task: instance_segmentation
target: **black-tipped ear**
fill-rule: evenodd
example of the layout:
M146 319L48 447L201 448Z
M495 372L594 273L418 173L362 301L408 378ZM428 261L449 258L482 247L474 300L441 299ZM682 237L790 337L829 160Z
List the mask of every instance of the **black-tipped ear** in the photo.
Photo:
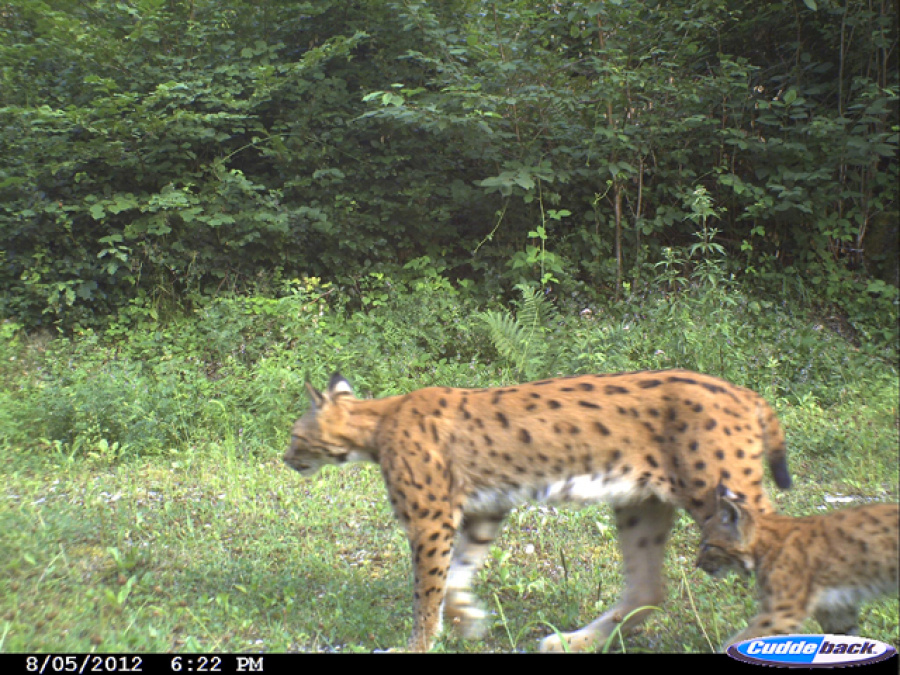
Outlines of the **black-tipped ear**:
M736 528L740 523L742 515L739 505L725 498L720 505L720 515L722 523Z
M312 403L313 409L317 409L322 407L325 402L324 396L317 390L307 381L305 385L310 397Z
M740 501L734 493L720 483L717 489L717 500L718 516L722 524L734 529L738 529L744 517Z
M728 488L721 480L716 487L716 495L717 503L721 503L723 501L727 501L737 503L741 501L739 497Z
M729 492L728 488L724 483L720 481L716 488L716 494L717 502L724 498Z
M340 394L348 394L353 395L353 391L351 386L347 380L339 373L335 372L330 379L327 392L330 397L333 397Z

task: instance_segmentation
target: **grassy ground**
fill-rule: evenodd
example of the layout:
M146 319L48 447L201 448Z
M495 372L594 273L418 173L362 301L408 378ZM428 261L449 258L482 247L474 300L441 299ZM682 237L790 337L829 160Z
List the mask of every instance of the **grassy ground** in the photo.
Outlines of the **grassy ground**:
M390 513L378 469L361 465L326 470L314 480L303 480L280 462L290 422L302 405L302 375L294 365L313 361L303 346L337 355L315 366L314 379L334 366L379 395L430 384L487 385L515 377L485 357L435 356L433 369L418 368L434 345L411 345L386 315L355 318L355 327L317 322L309 335L284 342L275 326L241 314L256 333L236 332L227 347L211 356L208 329L221 338L235 317L216 315L213 329L196 319L181 331L139 334L108 347L87 336L66 345L7 332L0 369L0 652L265 652L368 651L405 645L412 622L408 544ZM898 424L896 363L882 353L867 354L818 327L774 317L774 310L753 344L717 341L707 350L700 335L740 325L737 318L694 332L647 334L664 321L651 315L639 336L633 320L572 326L573 347L553 354L559 370L608 370L684 364L719 373L697 361L701 356L736 363L723 349L745 349L737 362L763 374L755 385L776 405L788 435L795 486L790 492L770 491L782 511L799 514L866 500L898 501ZM532 651L548 631L579 628L615 600L621 588L615 532L605 505L577 511L525 504L513 513L477 584L477 592L494 615L483 642L445 636L436 648L445 651ZM670 597L642 628L610 648L632 652L709 652L754 613L752 582L736 578L714 581L695 569L697 527L685 517L678 519L666 567ZM897 599L867 605L862 614L861 635L900 646ZM437 335L441 329L427 324L416 328L419 335ZM684 349L677 362L659 362L677 349ZM462 316L455 330L474 335ZM257 349L259 344L284 344L283 350ZM372 332L359 323L366 320L379 322ZM749 335L748 324L733 334Z
M228 442L191 453L112 463L100 458L81 460L5 451L4 489L0 509L0 545L5 552L0 577L0 650L72 652L195 651L362 651L403 645L411 623L408 547L389 512L379 472L368 465L329 470L307 482L281 464L277 447L266 457L240 456ZM496 612L493 626L483 643L446 638L438 648L453 651L531 651L551 628L572 629L588 621L621 590L614 530L606 507L570 510L531 505L515 511L482 576L478 594ZM752 585L738 577L715 582L694 568L696 527L683 517L675 529L667 568L669 600L642 630L612 648L631 651L676 652L710 651L753 613ZM831 506L827 498L846 496L897 500L897 484L856 475L849 484L841 475L811 482L802 459L794 462L797 485L790 493L772 492L783 511L801 513ZM885 600L864 609L861 634L899 646L897 601Z

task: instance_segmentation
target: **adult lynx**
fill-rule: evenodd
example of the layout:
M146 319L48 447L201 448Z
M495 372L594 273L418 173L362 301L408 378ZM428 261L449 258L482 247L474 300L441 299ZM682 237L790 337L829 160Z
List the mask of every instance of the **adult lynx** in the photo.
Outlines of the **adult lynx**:
M581 631L544 639L542 650L587 649L602 643L629 614L626 628L642 620L647 613L633 610L660 602L664 596L661 569L664 551L676 508L684 508L701 524L716 511L715 486L724 481L752 511L772 510L763 489L762 457L765 453L780 487L790 486L782 431L772 409L754 392L711 377L682 370L568 377L491 389L428 388L377 400L357 400L346 380L335 374L323 394L308 386L313 407L294 425L285 463L304 474L311 474L324 464L366 459L380 465L394 512L407 531L412 554L414 578L414 622L408 650L429 650L444 618L465 635L478 635L484 616L469 587L511 507L532 499L586 503L604 500L613 504L625 568L626 589L621 601Z

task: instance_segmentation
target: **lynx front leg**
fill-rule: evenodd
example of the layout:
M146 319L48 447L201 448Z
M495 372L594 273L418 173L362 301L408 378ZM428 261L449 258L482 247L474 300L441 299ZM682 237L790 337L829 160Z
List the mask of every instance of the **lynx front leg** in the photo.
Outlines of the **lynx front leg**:
M414 593L413 629L408 646L409 651L424 652L429 650L442 627L442 612L446 591L448 574L456 529L455 523L448 521L429 529L409 530L409 541L413 559Z
M655 498L651 498L642 502L614 509L623 559L626 588L623 595L615 606L584 628L570 633L549 636L541 642L540 648L542 652L563 651L586 651L600 648L618 626L627 631L645 620L650 610L634 611L644 607L657 606L664 598L664 587L662 569L666 542L673 523L674 507Z
M472 580L481 567L493 541L498 536L505 514L466 515L461 529L461 536L452 560L448 580L444 616L462 636L471 639L481 637L485 631L484 621L487 615L471 591Z

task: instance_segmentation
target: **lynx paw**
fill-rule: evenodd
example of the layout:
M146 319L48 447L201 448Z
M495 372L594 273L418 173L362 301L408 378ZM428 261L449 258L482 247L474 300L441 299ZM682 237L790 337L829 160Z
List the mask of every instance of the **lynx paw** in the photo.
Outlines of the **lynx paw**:
M458 592L452 594L448 601L444 614L445 621L458 634L467 639L477 639L483 637L486 631L486 622L488 614L469 592Z
M560 633L549 635L541 641L539 648L541 653L556 652L588 652L595 651L600 643L597 635L594 631L582 630L569 633Z

